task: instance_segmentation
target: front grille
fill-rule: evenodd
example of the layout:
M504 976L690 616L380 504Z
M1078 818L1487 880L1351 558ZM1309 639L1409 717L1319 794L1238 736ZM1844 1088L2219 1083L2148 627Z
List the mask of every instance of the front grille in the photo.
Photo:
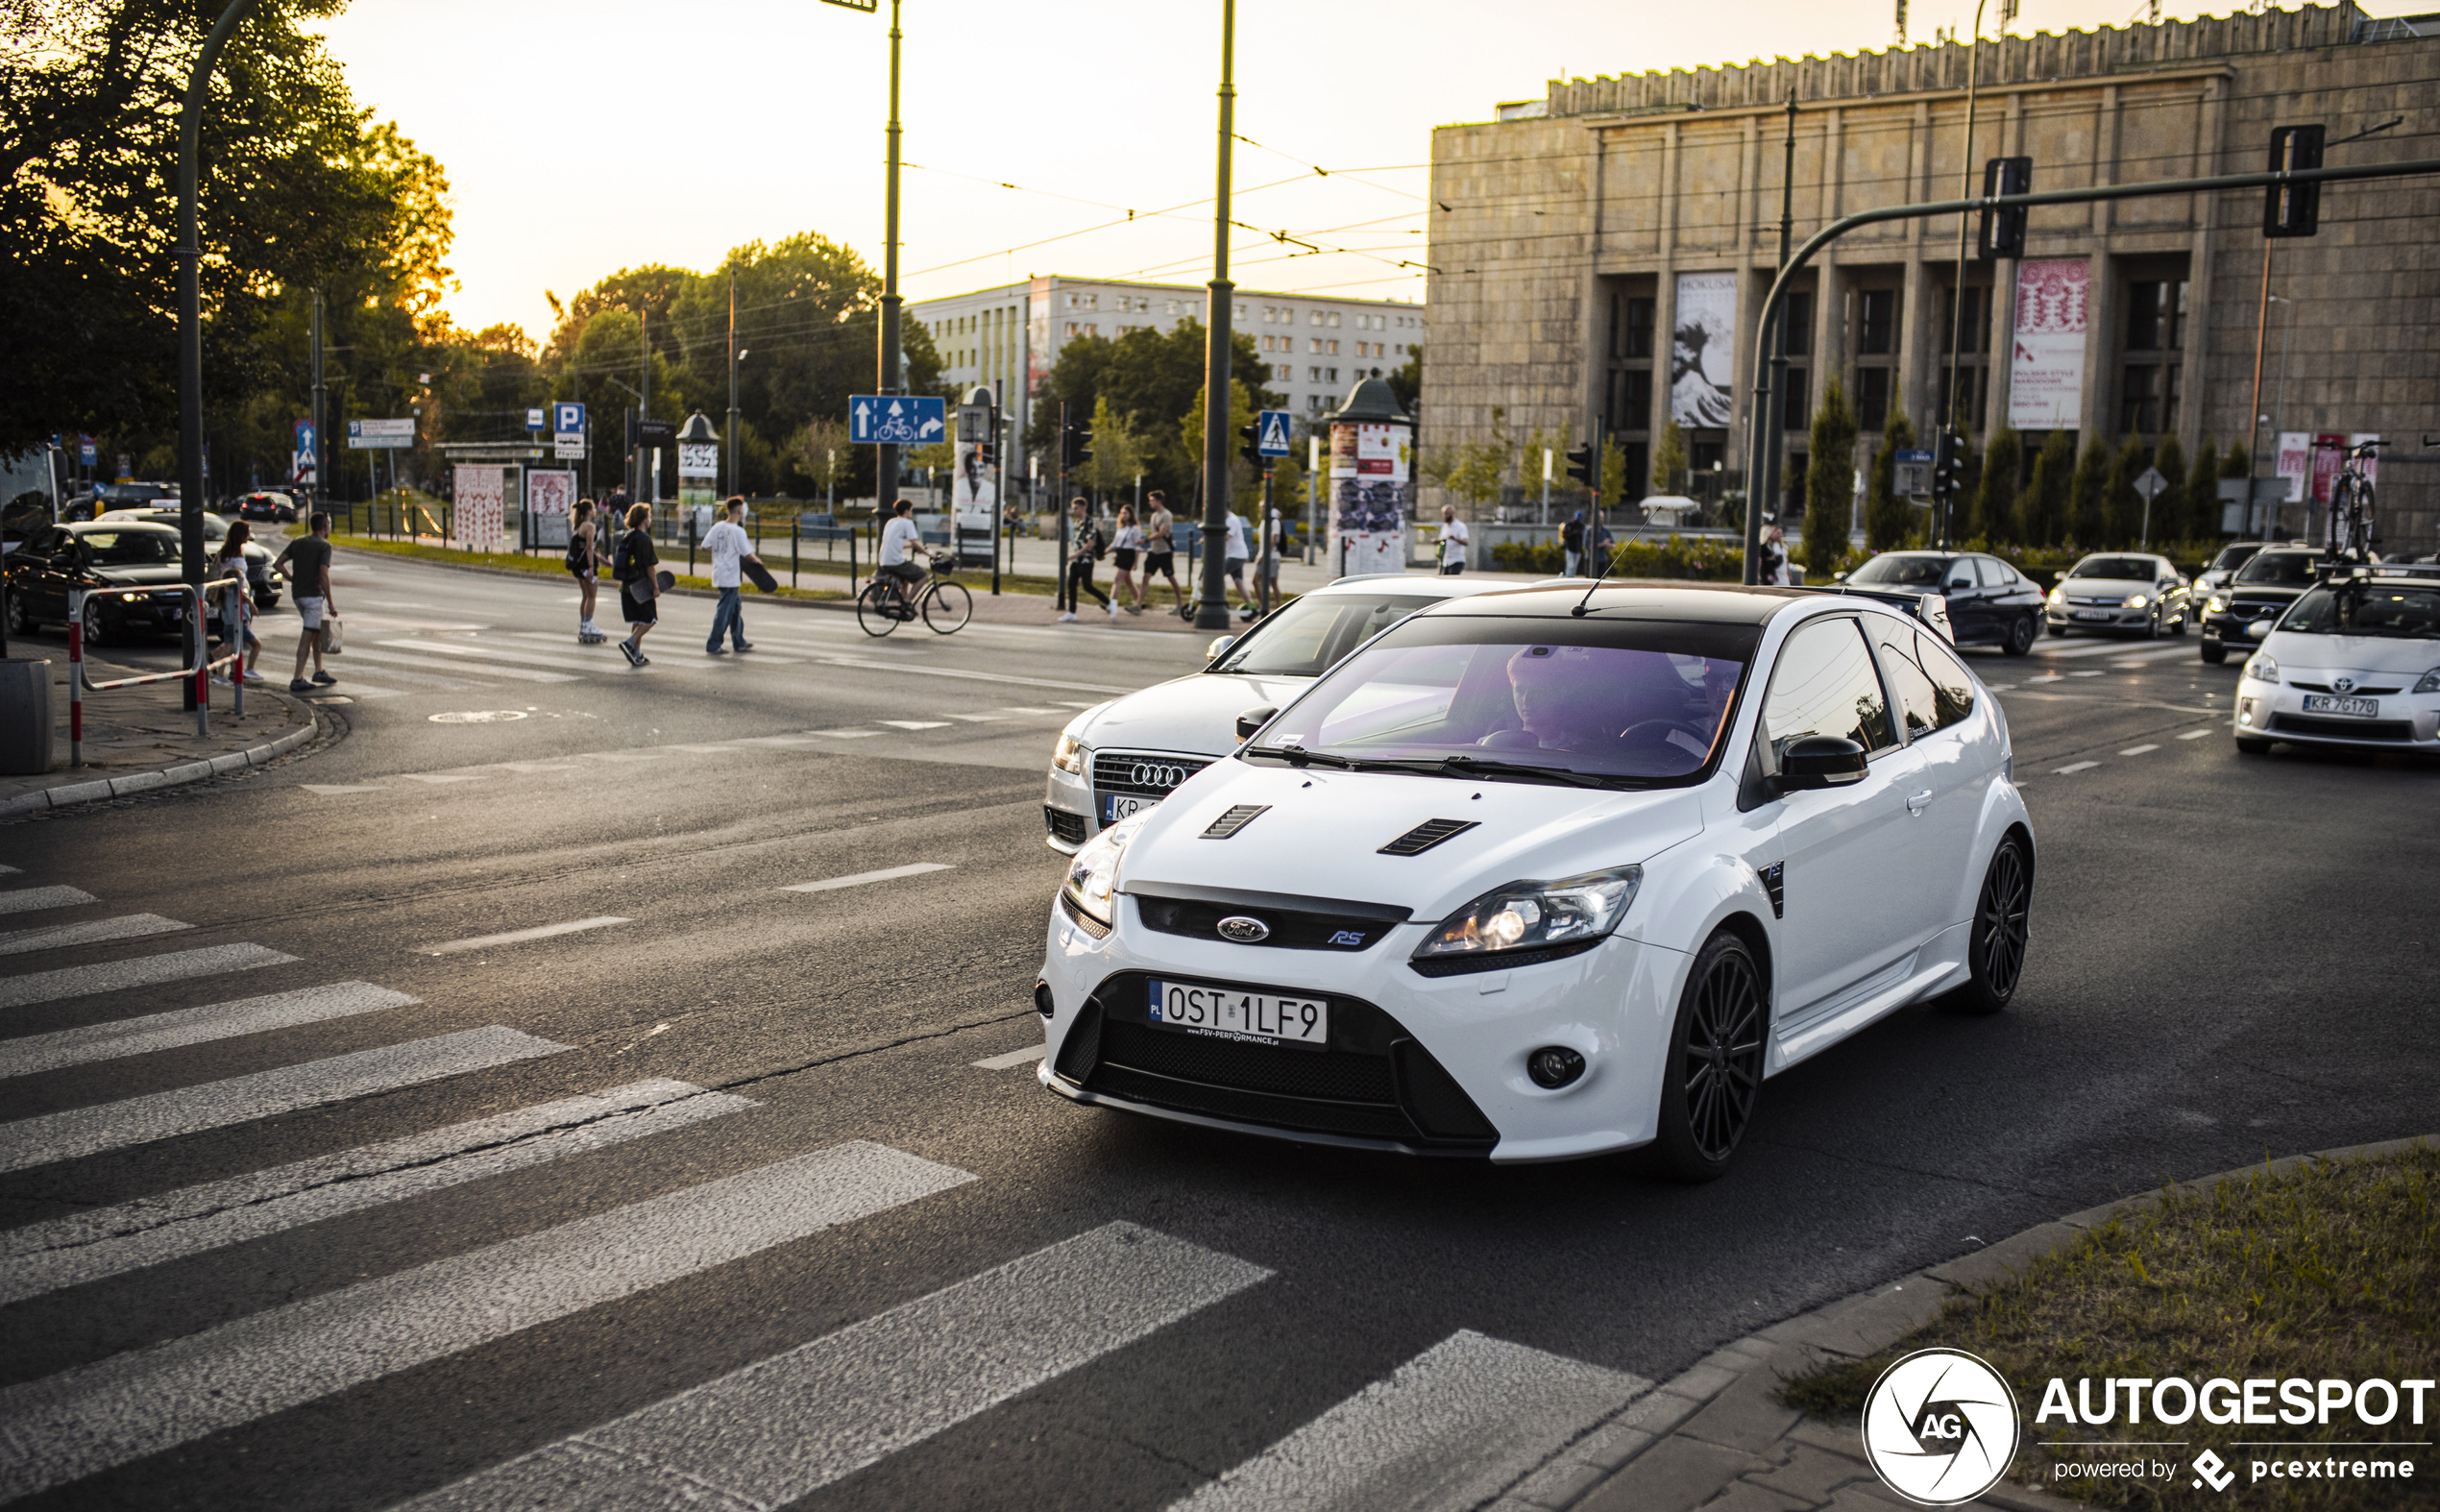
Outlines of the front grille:
M1045 804L1043 810L1049 836L1063 842L1081 844L1086 838L1086 822L1084 816L1061 809L1053 805Z
M2366 720L2320 718L2278 713L2272 719L2272 732L2374 742L2409 742L2413 738L2411 722L2403 720Z
M1445 1069L1383 1010L1358 999L1329 993L1330 1038L1324 1051L1266 1046L1188 1035L1153 1027L1146 1011L1151 974L1122 971L1102 982L1093 994L1091 1044L1079 1042L1086 1028L1081 1019L1058 1061L1058 1074L1082 1087L1151 1106L1286 1130L1357 1136L1467 1154L1486 1152L1499 1134Z
M2287 678L2288 685L2301 690L2317 694L2336 694L2347 696L2376 696L2396 695L2402 691L2399 687L2355 687L2342 691L2326 684Z
M1094 755L1093 783L1097 792L1139 796L1165 797L1176 787L1209 764L1209 759L1147 752L1101 751Z
M1130 887L1139 915L1147 929L1207 940L1229 940L1217 928L1222 919L1240 916L1258 919L1271 932L1257 945L1291 949L1356 951L1368 948L1409 916L1409 911L1400 908L1316 898L1146 883Z

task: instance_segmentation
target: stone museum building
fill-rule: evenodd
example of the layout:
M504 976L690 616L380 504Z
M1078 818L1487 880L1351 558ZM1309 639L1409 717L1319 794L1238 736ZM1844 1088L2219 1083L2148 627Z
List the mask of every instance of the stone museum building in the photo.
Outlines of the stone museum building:
M2275 127L2322 125L2330 165L2440 158L2440 15L2378 20L2342 4L2079 33L1986 37L1975 67L1972 144L1966 142L1969 49L1963 40L1856 55L1551 82L1544 99L1498 107L1497 119L1433 133L1429 308L1421 415L1425 450L1598 422L1625 447L1634 494L1646 491L1652 447L1673 418L1712 491L1741 487L1752 414L1755 324L1777 263L1784 188L1793 182L1793 242L1858 209L1979 194L1987 159L2028 157L2036 191L2263 170ZM1869 448L1900 410L1922 435L1955 406L1978 451L2002 425L2023 433L2027 458L2057 428L2086 440L2252 444L2257 476L2273 475L2280 433L2380 435L2398 446L2379 476L2388 551L2440 546L2440 178L2325 185L2313 237L2266 239L2263 191L2163 197L2034 210L2022 260L1974 261L1970 224L1960 296L1960 217L1866 226L1824 248L1793 286L1782 484L1801 488L1813 405L1833 375L1843 381Z

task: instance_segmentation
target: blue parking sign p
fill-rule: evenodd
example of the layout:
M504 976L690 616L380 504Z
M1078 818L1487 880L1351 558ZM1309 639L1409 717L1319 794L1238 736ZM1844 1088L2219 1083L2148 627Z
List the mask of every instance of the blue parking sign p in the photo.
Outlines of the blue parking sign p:
M583 432L585 427L585 405L574 402L558 402L553 404L554 431L563 434Z

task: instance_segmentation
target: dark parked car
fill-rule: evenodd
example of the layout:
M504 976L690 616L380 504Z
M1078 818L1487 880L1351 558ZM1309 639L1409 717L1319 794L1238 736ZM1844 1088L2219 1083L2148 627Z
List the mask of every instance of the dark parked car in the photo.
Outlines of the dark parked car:
M7 555L9 632L26 635L43 623L66 623L71 590L136 586L173 588L183 582L179 532L167 526L140 522L85 523L49 527ZM181 631L187 596L183 592L87 598L84 608L84 636L88 645L102 645L122 637L173 634Z
M2278 617L2316 583L2323 553L2310 548L2271 548L2255 554L2226 586L2213 592L2205 604L2200 618L2202 660L2213 664L2225 663L2232 648L2241 656L2250 654ZM2262 626L2262 636L2252 632L2257 622Z
M295 522L299 518L297 506L292 496L283 492L258 491L240 497L236 511L237 517L252 522L283 524Z
M1890 551L1871 558L1843 579L1857 586L1941 593L1945 597L1956 645L1995 645L2011 655L2026 655L2041 626L2044 599L2040 588L2002 559L1978 553L1957 554L1934 551Z
M250 587L257 610L267 612L277 607L287 579L272 568L277 554L260 543L250 539L244 548ZM164 524L183 531L183 515L177 510L140 509L110 511L99 518L105 523L130 521ZM207 511L201 519L209 557L215 562L230 529L228 521Z

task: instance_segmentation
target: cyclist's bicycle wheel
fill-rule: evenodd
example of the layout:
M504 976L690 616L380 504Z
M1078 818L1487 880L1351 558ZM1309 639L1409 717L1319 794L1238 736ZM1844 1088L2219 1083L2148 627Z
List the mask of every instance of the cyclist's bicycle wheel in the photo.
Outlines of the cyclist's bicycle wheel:
M869 636L877 638L887 636L898 626L904 614L888 586L878 581L866 583L857 597L856 613L860 627Z
M972 597L966 588L953 581L939 580L933 584L923 599L922 612L927 626L937 633L946 635L963 628L970 620L972 612Z

